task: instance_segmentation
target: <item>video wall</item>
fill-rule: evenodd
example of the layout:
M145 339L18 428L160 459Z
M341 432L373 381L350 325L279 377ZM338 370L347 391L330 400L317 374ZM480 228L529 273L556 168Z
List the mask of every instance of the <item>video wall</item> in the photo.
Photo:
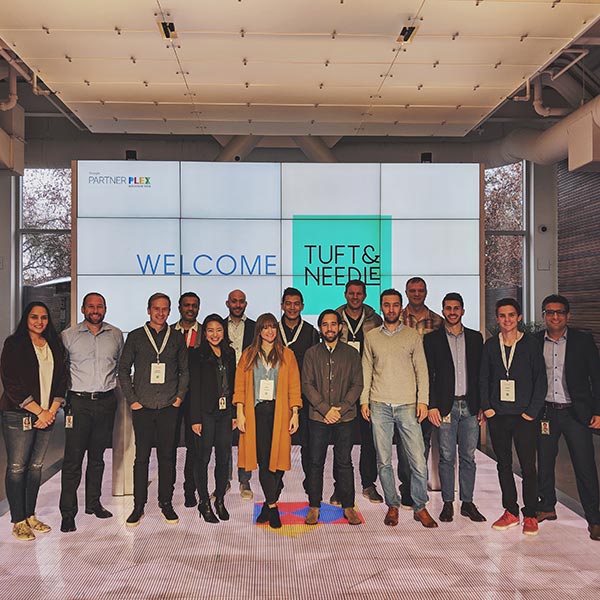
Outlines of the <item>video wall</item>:
M167 293L174 302L170 322L177 320L176 302L181 292L194 291L201 297L200 319L212 312L227 315L225 301L230 290L238 288L247 293L247 315L253 318L268 310L279 317L282 290L290 285L301 290L305 299L304 318L315 323L320 310L344 304L344 285L348 279L361 279L367 283L367 303L378 309L380 291L393 286L403 292L407 278L421 275L428 283L427 306L440 313L442 296L449 291L459 291L465 299L465 325L480 328L480 168L478 164L307 164L111 161L80 161L75 164L76 189L74 249L77 311L86 292L97 290L107 297L107 320L128 332L147 321L146 299L157 290Z

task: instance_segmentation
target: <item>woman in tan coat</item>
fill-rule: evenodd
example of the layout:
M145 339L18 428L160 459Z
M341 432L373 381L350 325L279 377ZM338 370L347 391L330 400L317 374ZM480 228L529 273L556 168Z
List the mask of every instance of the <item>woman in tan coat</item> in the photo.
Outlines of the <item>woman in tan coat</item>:
M277 503L281 487L283 472L291 468L291 436L298 428L298 412L301 406L300 377L294 353L284 346L279 335L276 317L269 312L257 318L253 342L242 354L236 373L233 403L237 408L237 422L240 433L238 467L250 471L259 468L259 479L265 498L262 510L257 519L259 523L268 523L273 528L280 528L281 524Z

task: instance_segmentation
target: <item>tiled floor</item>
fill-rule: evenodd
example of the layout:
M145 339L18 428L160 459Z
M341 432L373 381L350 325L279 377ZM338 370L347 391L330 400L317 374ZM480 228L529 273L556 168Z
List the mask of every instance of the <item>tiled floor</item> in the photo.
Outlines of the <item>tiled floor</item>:
M181 487L178 482L174 505L180 516L179 525L165 524L156 505L156 481L151 482L146 516L136 529L123 525L132 505L132 498L112 498L106 492L103 502L116 515L105 522L80 512L75 533L61 534L58 508L59 476L53 477L41 490L37 514L55 530L27 544L11 537L9 514L0 518L2 549L0 556L0 591L8 599L108 599L112 600L257 598L284 599L336 598L343 599L502 599L600 599L600 543L589 540L584 520L564 507L558 509L559 521L542 524L538 537L523 536L519 528L497 533L489 525L501 512L495 463L479 452L476 502L489 521L478 525L458 515L453 523L441 523L437 530L426 530L412 519L412 512L401 511L399 526L392 528L383 525L385 506L371 504L358 493L357 505L366 522L357 527L334 522L311 528L298 524L286 525L278 532L253 524L253 503L241 500L236 485L225 501L232 520L214 526L201 521L196 510L184 508ZM292 471L286 475L282 502L304 502L299 452L294 447ZM437 519L441 506L440 493L431 493L430 511ZM332 483L327 479L324 492L328 498ZM258 493L258 481L255 473L251 486Z

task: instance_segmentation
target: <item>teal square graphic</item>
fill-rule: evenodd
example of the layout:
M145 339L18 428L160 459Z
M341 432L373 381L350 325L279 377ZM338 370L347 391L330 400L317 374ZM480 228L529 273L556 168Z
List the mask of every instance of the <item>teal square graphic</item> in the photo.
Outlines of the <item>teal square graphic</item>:
M368 296L377 298L381 290L391 287L391 264L392 236L391 217L375 215L301 215L293 217L292 240L293 255L292 259L293 283L304 295L306 314L319 314L324 308L335 308L344 303L343 293L346 281L357 278L365 282Z

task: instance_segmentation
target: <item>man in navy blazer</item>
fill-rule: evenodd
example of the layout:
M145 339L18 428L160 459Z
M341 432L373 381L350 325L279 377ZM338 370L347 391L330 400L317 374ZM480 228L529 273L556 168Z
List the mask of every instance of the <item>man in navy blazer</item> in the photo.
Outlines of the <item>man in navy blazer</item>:
M547 372L548 389L539 438L538 453L539 500L537 517L539 522L556 519L555 465L560 435L565 436L575 474L577 486L591 538L600 542L600 498L598 476L595 460L592 430L600 430L600 360L597 348L591 335L569 327L570 311L569 301L561 295L550 295L543 300L542 308L546 329L535 335L543 349Z
M440 449L439 472L442 490L443 508L439 517L442 522L452 521L454 513L455 465L457 444L459 456L459 478L461 506L461 514L478 523L486 520L472 501L476 470L474 455L479 438L479 426L482 419L480 405L479 378L483 340L480 332L463 327L464 304L462 296L455 292L446 294L442 302L444 326L424 336L424 347L429 371L430 389L428 418L434 426L439 428L439 443Z

